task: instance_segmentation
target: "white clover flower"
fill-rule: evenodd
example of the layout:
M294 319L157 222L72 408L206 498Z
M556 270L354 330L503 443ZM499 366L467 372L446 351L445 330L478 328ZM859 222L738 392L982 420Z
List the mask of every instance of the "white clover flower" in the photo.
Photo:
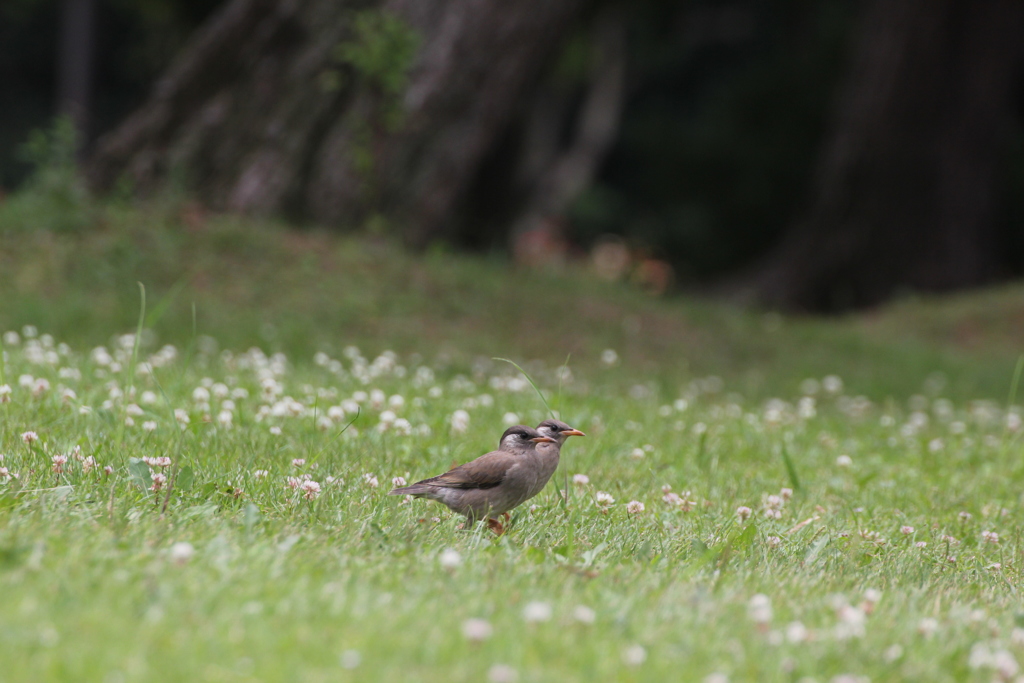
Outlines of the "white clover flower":
M402 476L397 476L392 478L392 483L393 487L403 487L407 485L406 479Z
M37 398L41 396L50 389L50 383L45 378L37 378L32 386L32 396Z
M217 421L220 426L226 428L232 427L233 423L233 413L228 410L221 410L217 416Z
M267 470L260 469L253 472L253 476L257 479L262 479L267 477L269 473Z
M782 543L782 539L777 536L768 536L766 540L769 547L776 548L780 547Z
M370 473L365 473L363 476L364 483L371 488L376 488L379 486L379 482L377 478L374 474Z
M900 532L905 535L909 535L915 533L915 528L908 525L904 525L900 527Z
M634 448L630 453L630 457L637 460L645 458L646 452L641 448Z
M195 388L192 393L192 398L195 403L208 403L210 399L210 391L206 388L201 386Z
M535 601L527 603L523 609L522 616L525 622L532 623L549 621L552 616L552 608L550 604L544 602Z
M1005 681L1013 679L1017 674L1019 670L1019 665L1013 654L1004 649L1001 649L994 652L992 656L992 666L997 672L1000 678Z
M144 421L141 426L144 431L151 432L156 430L158 425L156 421Z
M798 402L798 415L801 419L808 420L814 418L816 415L816 402L814 398L810 397L801 397Z
M94 456L87 456L82 461L82 467L83 473L89 474L97 465L97 463Z
M864 638L865 632L866 612L858 607L845 604L840 606L837 612L839 619L834 631L835 637L839 640L844 640L852 638Z
M192 544L188 542L176 542L171 547L168 553L171 560L176 564L183 565L189 562L195 554L195 550Z
M183 409L174 409L174 415L177 422L183 427L190 423L190 418L187 412Z
M589 625L595 623L596 619L596 611L586 606L580 605L573 608L573 619L578 622Z
M484 619L472 618L464 621L462 625L462 631L465 638L471 641L478 642L485 640L491 637L493 633L493 629L490 623Z
M281 427L275 425L269 428L269 432L271 435L278 436L282 434L282 430Z
M833 394L837 394L841 392L843 388L843 382L841 378L835 375L828 375L822 381L822 386L827 393Z
M646 661L647 657L646 649L642 646L637 644L628 647L623 650L622 657L623 661L626 665L635 667L641 665Z
M299 485L299 490L301 490L305 499L311 501L315 500L321 494L321 486L318 482L311 480L304 480Z
M0 387L0 403L7 403L11 402L12 388L7 384L2 384Z
M936 633L939 628L939 622L933 618L923 618L918 623L917 629L919 634L925 637L930 637Z
M68 456L60 454L51 457L52 465L52 472L59 474L64 472L64 465L66 465L68 461Z
M601 352L601 363L606 366L609 367L616 365L619 359L617 352L614 350L609 348Z
M511 426L516 425L520 423L520 417L516 413L510 412L506 412L503 416L502 421L505 426Z
M439 558L439 562L442 567L447 570L452 570L459 567L462 562L462 557L458 551L449 547L440 553Z
M736 514L741 522L746 520L750 517L752 513L752 509L747 506L739 506L736 510Z
M469 414L466 410L459 409L454 412L451 418L451 426L453 431L460 434L467 432L469 428L470 418Z
M572 480L574 484L580 486L584 486L590 483L589 477L585 474L574 474Z
M342 668L351 670L357 668L361 664L362 660L361 654L356 650L349 649L342 652L339 657L339 662Z
M602 507L607 507L612 505L615 503L615 499L608 492L598 491L595 495L595 499L597 504Z
M383 406L386 400L386 395L381 389L372 389L369 394L369 399L372 409L378 410Z
M503 664L493 664L488 671L488 679L489 683L516 683L518 680L518 674L516 670L510 666Z
M770 598L764 594L758 593L751 597L747 606L748 617L757 624L767 624L772 620L773 612Z
M639 501L633 500L628 503L626 507L627 513L632 514L639 514L645 511L645 505Z
M837 456L835 463L837 467L847 467L852 466L853 462L852 458L848 455L843 455Z
M785 632L786 640L791 643L801 643L807 640L809 633L807 629L801 621L794 621L787 625Z
M151 475L152 484L150 490L154 492L159 492L167 482L167 478L164 474L157 472L152 472Z
M1000 539L998 533L986 530L981 532L981 536L983 541L994 544L998 544Z
M36 442L40 439L37 433L33 431L26 431L21 434L20 437L26 444L31 444Z

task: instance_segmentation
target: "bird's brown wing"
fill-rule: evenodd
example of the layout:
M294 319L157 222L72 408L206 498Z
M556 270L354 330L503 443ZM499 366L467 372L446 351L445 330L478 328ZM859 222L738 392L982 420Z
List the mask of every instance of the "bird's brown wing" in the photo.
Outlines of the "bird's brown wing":
M511 467L516 464L517 456L512 453L501 451L492 451L468 463L458 466L443 474L420 482L450 488L473 489L486 489L493 488L501 484Z

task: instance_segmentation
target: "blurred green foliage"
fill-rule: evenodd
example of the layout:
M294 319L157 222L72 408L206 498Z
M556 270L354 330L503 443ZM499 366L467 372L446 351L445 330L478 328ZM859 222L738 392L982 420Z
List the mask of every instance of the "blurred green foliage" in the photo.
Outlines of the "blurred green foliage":
M93 199L78 174L75 161L76 135L72 121L66 117L59 117L50 130L34 130L19 151L21 157L33 170L19 191L0 203L0 231L20 232L39 230L61 233L76 231L91 225L96 220Z
M156 78L167 66L195 29L215 10L223 4L220 0L97 0L96 8L95 94L88 143L113 126L143 100ZM24 181L32 171L32 165L19 157L18 150L31 131L49 125L56 113L57 63L61 3L53 0L3 0L0 4L0 114L0 188L12 189Z
M398 96L406 87L408 72L419 45L419 36L404 20L386 11L366 10L355 15L353 22L354 38L337 46L336 53L338 60L352 65L358 74L382 92L393 97Z

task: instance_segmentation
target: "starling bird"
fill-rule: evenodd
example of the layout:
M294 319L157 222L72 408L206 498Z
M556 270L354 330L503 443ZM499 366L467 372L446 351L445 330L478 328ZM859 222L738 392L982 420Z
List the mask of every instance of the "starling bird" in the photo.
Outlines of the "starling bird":
M583 432L570 426L564 422L554 419L549 419L542 422L538 425L537 430L541 435L547 436L553 438L557 443L559 447L566 441L569 436L586 436Z
M440 475L391 490L389 495L409 495L428 498L440 502L459 514L465 515L469 524L487 518L489 528L499 535L504 532L504 525L496 518L502 515L508 520L508 512L540 492L556 468L559 456L558 441L527 426L517 425L507 429L502 436L498 449Z

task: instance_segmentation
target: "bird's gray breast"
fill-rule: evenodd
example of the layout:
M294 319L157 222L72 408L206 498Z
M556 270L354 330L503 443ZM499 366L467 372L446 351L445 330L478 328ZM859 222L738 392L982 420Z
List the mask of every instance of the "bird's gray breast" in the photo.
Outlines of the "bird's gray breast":
M539 444L532 455L534 465L531 469L534 476L527 490L525 500L536 496L546 485L557 468L559 461L560 450L557 444Z

